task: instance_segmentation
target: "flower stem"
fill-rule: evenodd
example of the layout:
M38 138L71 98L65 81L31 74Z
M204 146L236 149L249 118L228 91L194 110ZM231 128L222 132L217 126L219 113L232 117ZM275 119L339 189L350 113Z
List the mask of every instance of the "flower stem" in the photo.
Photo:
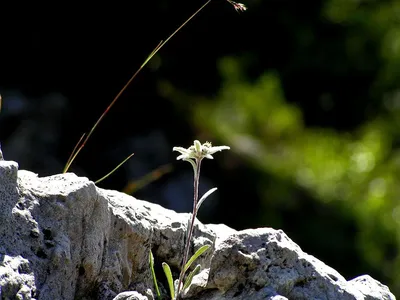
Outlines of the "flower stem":
M193 210L190 223L187 232L186 245L185 245L183 261L182 260L182 265L177 287L176 296L178 298L183 281L185 273L185 266L187 262L190 248L191 237L193 232L195 219L196 219L197 211L198 194L200 177L201 160L203 159L199 158L201 159L196 159L196 169L194 173L194 193Z

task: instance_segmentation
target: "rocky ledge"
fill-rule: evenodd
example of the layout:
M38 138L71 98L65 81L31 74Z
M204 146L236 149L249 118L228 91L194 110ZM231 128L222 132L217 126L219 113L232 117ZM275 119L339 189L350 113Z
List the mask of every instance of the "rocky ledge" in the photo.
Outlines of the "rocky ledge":
M99 188L86 178L78 177L71 173L40 178L34 173L18 169L18 163L4 160L0 162L0 299L126 299L152 299L153 281L149 266L149 249L153 251L156 265L166 262L170 265L176 279L183 252L183 244L189 215L177 213L154 204L136 199L123 193ZM197 221L195 226L192 251L205 244L210 244L212 248L199 258L202 269L183 298L211 300L222 299L252 300L263 299L350 299L362 300L396 299L386 286L366 274L348 281L336 271L311 255L305 253L281 230L262 228L237 231L224 225L204 224ZM161 288L165 293L164 273L156 269Z

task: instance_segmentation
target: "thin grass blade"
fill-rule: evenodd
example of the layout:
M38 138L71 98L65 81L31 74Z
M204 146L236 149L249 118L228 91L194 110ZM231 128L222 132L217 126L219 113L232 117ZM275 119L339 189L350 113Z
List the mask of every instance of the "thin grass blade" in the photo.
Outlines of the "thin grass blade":
M105 116L111 108L120 97L130 84L136 77L144 67L161 48L180 30L196 15L208 4L212 1L209 0L204 4L193 14L180 26L164 41L162 41L159 43L145 60L143 64L141 65L124 86L115 97L99 118L93 126L87 135L82 144L77 150L72 152L71 156L71 160L67 163L64 169L64 173L67 172L70 166L83 148L94 131Z
M97 184L108 177L109 176L113 173L128 160L135 154L133 153L132 153L119 164L110 172L101 178L96 181L95 180L95 184Z
M193 262L202 254L212 246L209 245L203 245L203 246L199 248L189 260L186 264L184 268L184 272L186 272L190 267Z
M201 266L199 263L195 268L195 269L192 270L187 277L182 290L184 291L185 289L189 287L192 281L194 276L198 274L200 272Z
M166 276L170 291L171 299L175 299L175 292L173 279L170 267L169 266L167 263L163 262L162 265L164 272Z
M84 133L79 140L75 146L69 157L65 166L63 170L63 173L66 173L68 170L74 159L77 154L76 153L78 148L81 144L82 141L86 134L87 133Z
M154 257L151 250L150 249L149 258L149 263L152 275L155 288L157 295L158 300L161 300L161 296L158 285L155 273L154 266Z

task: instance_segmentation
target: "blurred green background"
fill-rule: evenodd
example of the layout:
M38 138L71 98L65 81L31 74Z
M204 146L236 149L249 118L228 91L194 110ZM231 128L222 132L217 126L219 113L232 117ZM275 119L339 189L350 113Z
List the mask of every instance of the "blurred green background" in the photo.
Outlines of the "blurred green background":
M163 48L118 101L73 165L71 170L96 181L132 152L136 155L101 186L121 190L163 165L169 166L166 172L153 173L155 180L134 192L134 196L158 203L178 211L191 211L191 170L189 165L174 161L173 145L187 147L196 139L231 146L231 151L215 154L215 160L203 164L202 190L218 185L218 195L206 202L198 218L204 222L222 222L236 229L268 226L282 229L303 249L336 269L348 279L367 273L388 286L395 295L400 295L400 44L400 1L378 0L263 1L247 0L248 11L238 14L225 0L215 0ZM204 2L197 1L155 1L133 4L111 4L87 8L57 7L20 16L17 11L10 12L3 43L0 91L3 97L3 107L0 117L0 138L5 158L18 161L21 167L38 173L43 176L60 172L80 135L89 129L116 94L159 41L165 38Z

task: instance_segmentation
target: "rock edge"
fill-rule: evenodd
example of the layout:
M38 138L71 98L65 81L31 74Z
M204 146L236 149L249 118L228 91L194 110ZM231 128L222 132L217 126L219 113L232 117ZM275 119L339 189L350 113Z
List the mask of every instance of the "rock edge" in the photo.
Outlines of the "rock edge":
M156 265L164 261L170 265L176 279L183 250L183 242L189 214L179 214L155 204L140 200L119 192L99 188L86 178L70 173L40 178L34 173L18 169L17 162L0 160L0 299L127 299L152 299L149 289L153 289L153 283L148 264L149 249L153 250ZM197 220L195 226L192 251L205 244L211 244L213 249L198 259L203 269L194 279L192 285L183 298L215 300L220 299L275 299L346 299L391 300L396 298L386 286L366 274L348 281L336 271L311 255L305 253L281 230L262 228L237 231L222 224L203 224ZM164 276L161 272L158 277L162 286Z

